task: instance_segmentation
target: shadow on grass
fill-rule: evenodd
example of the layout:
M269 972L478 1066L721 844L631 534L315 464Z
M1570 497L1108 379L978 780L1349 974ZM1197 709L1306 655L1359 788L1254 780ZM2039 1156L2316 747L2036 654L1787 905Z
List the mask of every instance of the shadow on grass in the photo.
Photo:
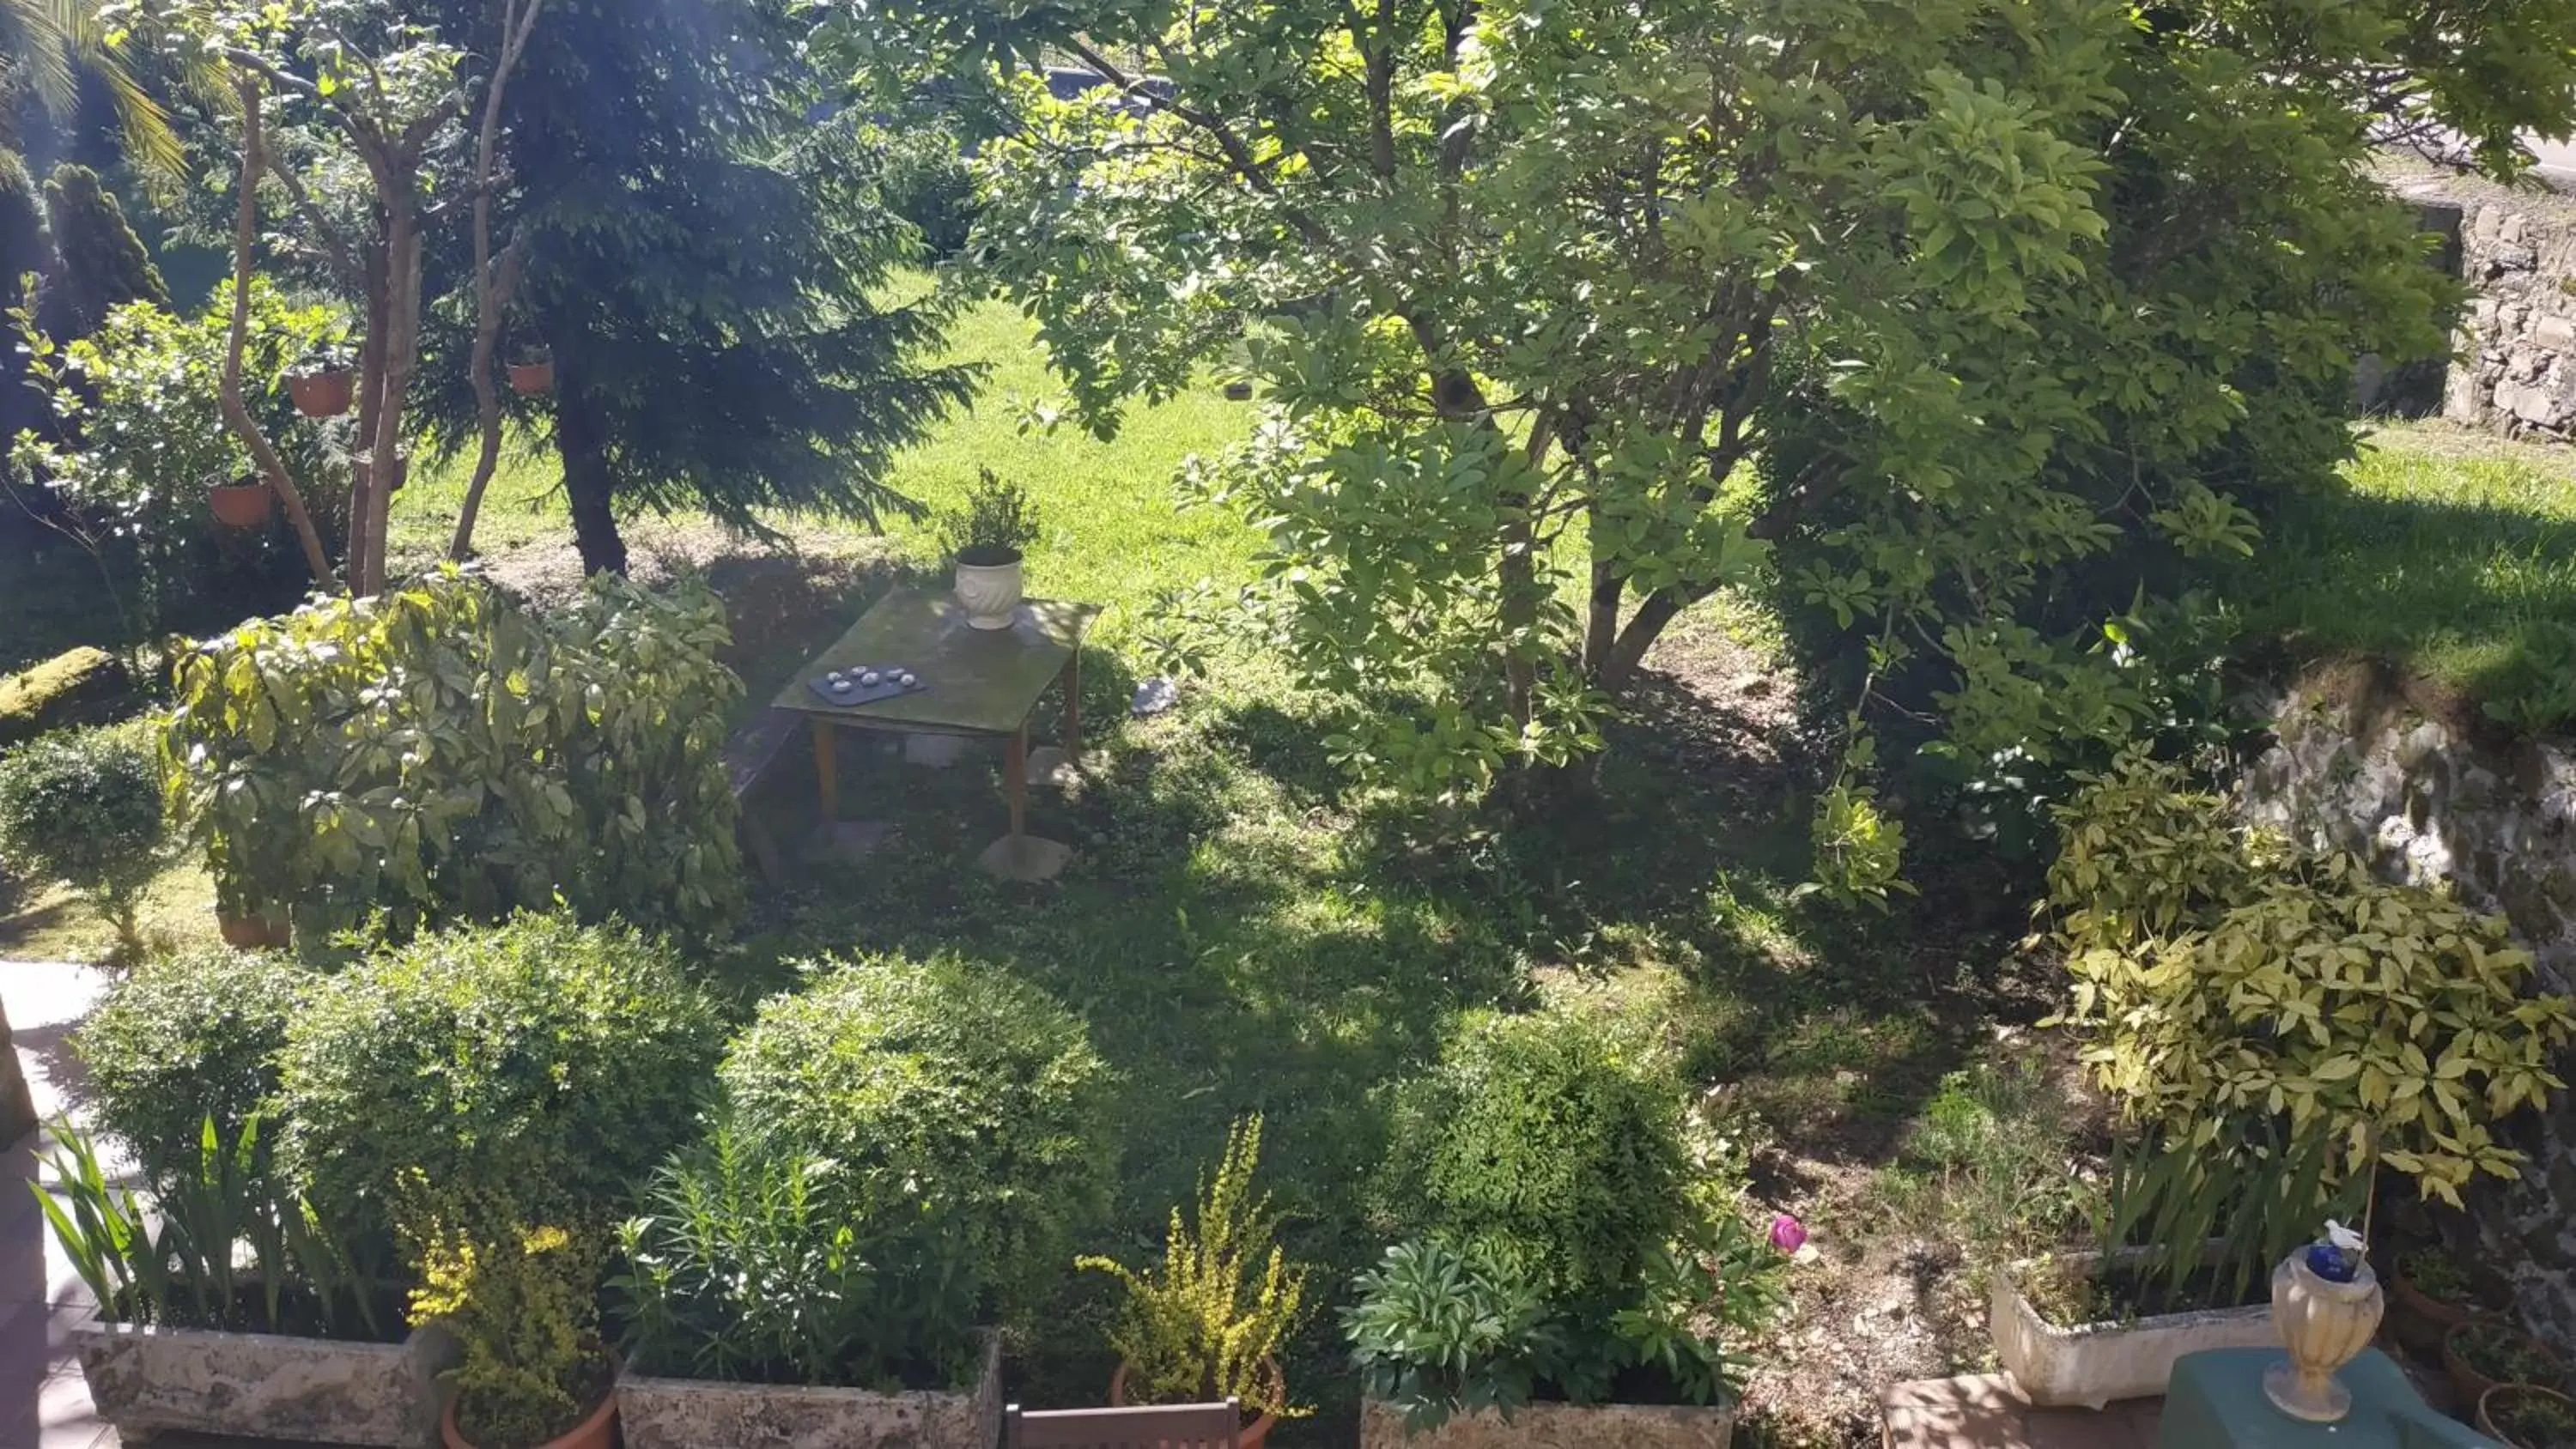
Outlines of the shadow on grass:
M2531 712L2547 728L2576 713L2576 696L2554 709L2543 699L2568 671L2563 642L2576 627L2576 481L2506 460L2437 458L2391 450L2356 465L2356 485L2286 500L2266 523L2267 538L2244 579L2248 626L2257 634L2284 637L2300 654L2373 654L2500 707L2508 717Z
M1939 1001L1962 946L1901 906L1883 917L1791 899L1807 861L1808 784L1768 725L1665 678L1650 680L1600 766L1507 810L1454 813L1360 809L1321 745L1326 729L1289 698L1202 698L1154 722L1124 722L1125 672L1086 655L1084 697L1094 745L1075 789L1034 793L1029 828L1078 852L1060 880L1036 887L992 881L972 861L1004 825L998 749L975 748L946 770L907 765L892 747L843 749L841 817L888 821L892 840L859 863L804 863L768 909L773 925L744 964L747 981L790 985L796 956L826 952L955 953L1022 977L1069 1005L1122 1076L1120 1189L1113 1215L1084 1246L1136 1263L1157 1255L1166 1218L1218 1152L1229 1120L1255 1110L1267 1116L1264 1181L1291 1214L1290 1248L1319 1267L1314 1291L1325 1310L1289 1362L1292 1386L1326 1410L1297 1439L1330 1443L1346 1433L1353 1386L1331 1310L1381 1247L1366 1201L1383 1138L1379 1087L1425 1064L1461 1008L1528 1006L1544 973L1668 972L1679 984L1672 1029L1694 1078L1755 1094L1811 1156L1861 1156L1885 1146L1974 1043L1980 993ZM1085 1274L1021 1359L1028 1403L1097 1403L1110 1366L1102 1343L1114 1294ZM801 744L780 767L795 781L779 833L791 856L814 821Z

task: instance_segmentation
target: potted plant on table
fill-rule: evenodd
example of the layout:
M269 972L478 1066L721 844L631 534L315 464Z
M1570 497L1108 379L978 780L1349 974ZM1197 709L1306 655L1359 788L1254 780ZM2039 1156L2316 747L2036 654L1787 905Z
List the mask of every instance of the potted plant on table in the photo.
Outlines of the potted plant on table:
M1128 1291L1110 1340L1121 1356L1108 1390L1111 1405L1238 1402L1251 1418L1238 1441L1244 1449L1260 1449L1279 1420L1312 1412L1291 1403L1277 1354L1304 1320L1308 1268L1290 1263L1276 1240L1279 1218L1267 1194L1254 1195L1250 1184L1260 1156L1261 1117L1255 1116L1233 1123L1215 1175L1202 1180L1190 1217L1173 1208L1161 1267L1138 1272L1103 1257L1078 1258L1077 1267L1114 1274Z
M2475 1405L2476 1428L2486 1435L2516 1449L2576 1449L2576 1401L2557 1389L2531 1384L2504 1384L2488 1390Z
M956 596L972 627L989 631L1009 628L1022 598L1022 552L1039 537L1039 527L1027 495L1018 484L1004 482L985 467L959 509L943 517L940 527L954 566Z

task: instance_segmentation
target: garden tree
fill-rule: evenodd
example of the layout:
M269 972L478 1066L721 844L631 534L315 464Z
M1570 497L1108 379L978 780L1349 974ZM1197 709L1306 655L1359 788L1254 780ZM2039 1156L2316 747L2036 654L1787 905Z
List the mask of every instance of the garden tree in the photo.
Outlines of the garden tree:
M0 107L25 91L57 126L68 124L77 106L82 76L94 77L104 87L114 107L126 155L150 181L172 188L186 181L186 156L168 115L128 56L113 12L119 7L96 0L0 0ZM183 68L181 75L192 79L203 72Z
M406 411L420 355L424 249L428 236L488 192L490 128L486 125L477 180L459 185L467 149L461 122L474 98L460 74L464 54L389 0L293 0L255 5L208 0L141 0L129 13L134 25L180 55L218 63L228 76L241 128L234 240L234 323L223 383L225 420L278 495L301 542L317 586L332 584L326 553L299 488L241 397L251 275L262 247L259 211L263 187L272 183L288 202L288 247L313 260L363 314L356 413L357 456L345 564L348 590L366 596L384 588L390 495L400 484L413 423ZM491 109L534 20L535 5L521 1L503 6L510 31L499 66L481 82Z
M878 203L857 114L829 111L779 5L748 0L671 0L621 11L614 24L541 25L523 49L520 78L498 110L493 268L518 255L515 302L504 329L515 345L542 345L553 363L552 426L584 565L594 571L624 568L619 509L701 507L727 523L756 530L762 508L810 509L868 518L910 507L881 481L886 461L971 388L970 371L916 360L939 337L939 305L884 306L871 297L910 243ZM441 441L462 441L482 419L458 365L473 348L477 262L461 244L432 259L436 272L424 413ZM478 57L504 53L498 8L470 0L413 7ZM454 551L470 550L470 523L461 519Z
M0 312L18 309L27 302L26 289L30 279L39 279L52 269L53 255L38 194L18 154L0 148ZM43 403L24 386L27 364L16 347L0 348L0 445L43 417ZM15 486L1 481L0 487Z
M1034 316L1082 422L1107 433L1128 400L1171 393L1243 335L1272 407L1251 441L1192 480L1269 525L1292 653L1313 681L1355 702L1343 753L1422 789L1473 787L1514 762L1562 760L1597 741L1592 722L1678 612L1779 549L1793 595L1838 615L1875 673L1925 658L1947 674L1949 715L2035 736L2102 720L2043 718L2107 693L2060 682L2087 662L2080 636L2026 622L2082 562L2247 548L2252 526L2232 491L2314 472L2346 445L2340 419L2353 357L2436 352L2446 287L2422 265L2409 222L2358 177L2368 103L2393 73L2413 104L2500 143L2508 126L2568 117L2576 15L2549 0L2494 0L2481 11L2540 49L2505 68L2455 58L2444 13L2386 0L2129 5L2108 0L1693 0L1645 6L1599 0L1307 0L1214 9L1102 0L1033 7L991 3L822 6L821 39L858 65L891 50L997 62L1071 53L1125 91L1125 106L1054 102L1023 81L1024 128L990 148L982 243L995 282ZM1868 842L1866 799L1841 791L1837 833Z
M140 299L167 308L171 299L160 274L124 216L116 197L104 190L94 170L66 162L55 169L45 186L47 212L59 265L53 283L70 335L86 335L100 324L112 307Z

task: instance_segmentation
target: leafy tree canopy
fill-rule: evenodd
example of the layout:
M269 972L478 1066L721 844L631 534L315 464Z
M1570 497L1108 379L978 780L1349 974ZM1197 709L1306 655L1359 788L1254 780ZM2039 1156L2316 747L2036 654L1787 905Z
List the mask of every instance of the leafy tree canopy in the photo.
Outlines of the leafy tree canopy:
M1681 607L1771 561L1795 601L1828 614L1870 679L1904 668L1937 672L1953 728L2027 749L2119 728L2134 700L2068 676L2113 665L2061 613L2072 588L2122 601L2175 560L2251 549L2259 488L2316 473L2349 446L2341 421L2356 356L2435 353L2451 288L2426 267L2411 221L2359 175L2373 123L2438 117L2502 156L2517 125L2563 130L2576 103L2576 12L2552 0L2489 0L2473 17L2386 0L2131 5L2112 0L1314 0L1185 9L1155 0L819 6L821 40L855 67L924 54L995 66L1072 53L1125 92L1061 102L1021 76L1018 133L989 148L982 247L995 281L1036 319L1082 422L1106 433L1129 401L1168 393L1244 337L1271 407L1252 441L1192 480L1271 526L1289 640L1310 678L1355 702L1345 753L1389 777L1431 789L1472 788L1519 761L1561 759L1597 741L1591 721Z

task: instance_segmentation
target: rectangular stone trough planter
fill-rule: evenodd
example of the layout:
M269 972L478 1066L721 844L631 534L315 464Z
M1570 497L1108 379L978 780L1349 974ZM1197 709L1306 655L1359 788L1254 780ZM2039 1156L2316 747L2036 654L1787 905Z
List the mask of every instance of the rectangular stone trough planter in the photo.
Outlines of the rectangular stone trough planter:
M1734 1406L1527 1403L1506 1419L1490 1411L1454 1416L1440 1426L1408 1435L1403 1410L1378 1400L1362 1401L1360 1449L1729 1449L1736 1415Z
M1000 1338L987 1334L978 1380L970 1391L907 1391L891 1393L860 1389L783 1386L644 1376L630 1371L620 1379L617 1392L625 1449L924 1449L991 1449L1000 1442L1002 1411Z
M131 1441L162 1430L400 1449L436 1449L443 1390L437 1376L459 1357L454 1339L442 1329L421 1329L397 1345L276 1335L140 1326L103 1321L93 1308L70 1334L98 1415Z
M2210 1349L2272 1346L2279 1343L2268 1303L2234 1308L2195 1311L2063 1328L2049 1323L2031 1303L2020 1285L2023 1276L2044 1262L2061 1262L2088 1273L2101 1261L2100 1253L2088 1251L2014 1264L1993 1274L1990 1290L1990 1331L1998 1358L2031 1403L2047 1406L2082 1405L2097 1409L2113 1401L2163 1394L2175 1360L2185 1354ZM2144 1249L2122 1249L2124 1262L2143 1258Z

